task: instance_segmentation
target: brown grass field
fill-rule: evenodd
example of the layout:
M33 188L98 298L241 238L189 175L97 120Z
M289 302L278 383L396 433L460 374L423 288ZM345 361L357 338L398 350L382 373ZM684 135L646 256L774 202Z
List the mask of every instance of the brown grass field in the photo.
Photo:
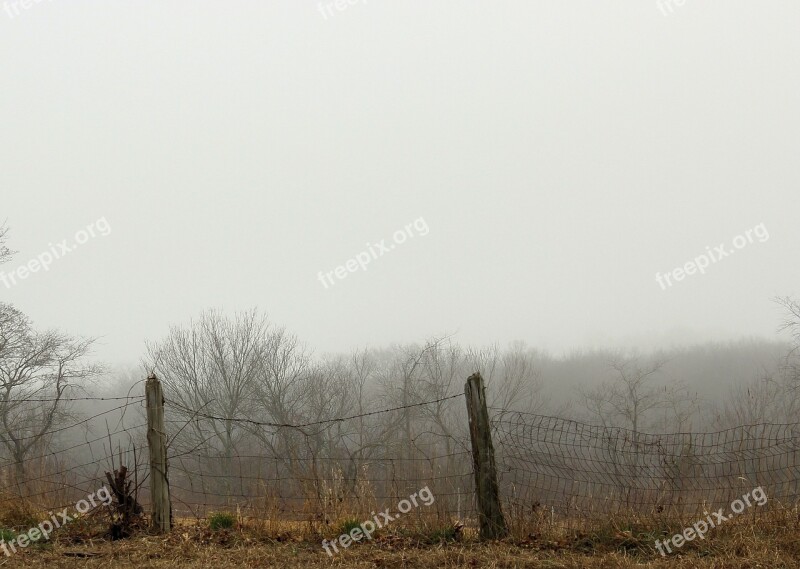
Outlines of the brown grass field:
M266 536L259 530L241 528L213 531L203 524L184 525L163 536L140 534L128 539L112 541L102 537L102 529L78 523L70 532L55 533L50 542L31 546L10 557L0 557L1 567L65 568L69 567L141 569L177 567L219 569L250 567L311 568L336 567L371 568L402 568L433 567L444 569L465 567L510 568L595 568L672 567L709 569L800 568L800 531L785 525L737 524L701 541L687 544L678 552L663 559L654 549L651 534L634 534L612 529L600 532L573 532L556 539L533 536L492 543L480 543L470 536L438 543L432 533L411 535L385 534L368 543L359 543L331 557L326 554L319 543L289 531Z

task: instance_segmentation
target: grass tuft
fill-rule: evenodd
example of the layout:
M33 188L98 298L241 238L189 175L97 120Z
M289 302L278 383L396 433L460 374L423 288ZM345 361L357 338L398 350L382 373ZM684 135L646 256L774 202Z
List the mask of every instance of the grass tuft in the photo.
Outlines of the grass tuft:
M338 531L340 535L345 534L349 535L352 530L361 526L361 521L355 518L348 518L341 522L339 526Z
M209 518L209 528L214 531L232 529L236 526L236 517L234 514L227 512L218 512L210 514Z

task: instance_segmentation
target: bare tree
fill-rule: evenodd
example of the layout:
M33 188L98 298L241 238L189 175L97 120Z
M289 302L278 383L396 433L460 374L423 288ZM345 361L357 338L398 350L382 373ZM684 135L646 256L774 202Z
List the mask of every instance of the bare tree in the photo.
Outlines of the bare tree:
M147 345L146 371L155 371L163 381L170 416L179 418L172 445L178 456L194 456L199 463L183 464L179 457L174 470L191 479L203 468L218 473L211 477L218 491L230 492L234 484L243 484L236 472L252 467L245 451L257 447L276 459L267 466L299 475L303 466L302 457L322 445L318 440L305 437L299 430L288 427L271 427L263 424L289 425L304 422L308 417L336 411L330 404L335 390L315 375L304 347L284 329L274 326L256 309L228 317L216 311L208 311L185 327L173 327L165 340Z
M486 382L489 401L489 406L498 409L531 413L541 413L550 406L550 399L544 396L541 372L537 359L538 355L534 350L528 349L521 341L513 344L503 352L496 346L481 350L470 350L467 356L470 367L469 374L479 370Z
M315 373L310 356L304 345L293 335L281 328L273 331L259 350L254 387L254 396L257 402L254 419L261 422L269 422L282 425L291 425L312 421L311 416L319 417L324 415L309 415L309 412L325 413L327 407L312 404L314 397L320 393L313 389ZM292 469L297 467L300 447L309 444L302 432L292 428L281 428L277 430L271 429L256 429L255 434L275 455L287 458Z
M394 414L393 421L387 421L387 440L393 440L399 444L399 455L406 460L411 459L415 455L414 446L416 421L424 411L415 405L425 400L423 395L424 389L423 371L425 366L425 360L428 355L439 350L444 338L433 338L422 346L416 345L396 346L389 363L380 370L378 380L385 403L393 407L402 407Z
M424 399L437 402L420 408L423 414L430 420L437 436L444 440L445 451L449 454L455 441L466 436L466 431L458 433L458 419L465 418L463 405L453 405L454 401L447 397L463 392L464 379L468 375L466 356L461 347L446 340L424 354L420 385Z
M355 417L350 420L332 422L329 428L323 430L326 437L324 442L326 454L330 457L337 457L341 459L348 478L351 482L351 488L353 492L365 462L379 446L372 435L375 431L374 424L363 415L368 411L370 385L376 366L373 356L367 349L354 352L349 358L340 357L327 359L317 366L309 382L308 390L311 395L310 415L316 421L330 420L345 417Z
M9 230L4 221L0 226L0 265L5 263L9 261L15 252L8 248L6 244L7 240L7 235Z
M788 385L800 387L800 302L788 296L775 299L776 302L785 309L785 316L780 328L781 331L788 331L792 337L793 345L789 352L786 356L784 362L784 378Z
M208 445L225 457L231 457L239 440L247 433L238 420L248 417L254 407L254 393L261 366L261 355L270 340L270 323L255 310L229 318L213 310L203 313L186 327L172 327L167 338L159 342L147 344L147 355L143 364L150 371L154 371L161 378L167 399L175 403L169 412L188 422L188 428L181 432L188 445ZM225 458L226 464L230 465L230 458Z
M718 427L728 427L743 424L752 424L760 422L795 422L800 406L800 303L790 297L779 297L774 301L785 310L785 316L778 330L790 332L792 343L791 347L782 359L777 370L763 369L760 376L752 381L731 389L716 420Z
M788 393L784 382L772 372L765 369L758 378L748 383L732 387L723 402L713 424L716 429L726 429L741 425L749 425L765 422L792 422L796 420L796 406L797 398Z
M67 415L67 403L65 399L71 390L82 388L90 380L103 372L103 367L86 361L95 340L77 338L55 331L37 332L24 314L7 303L0 303L0 420L4 426L0 434L0 441L14 463L18 484L24 484L26 479L25 459L32 450L44 447L57 424Z
M581 403L593 421L609 427L625 427L636 433L655 425L665 429L670 425L674 428L680 428L684 426L695 410L696 400L683 384L661 385L654 380L667 362L662 359L656 359L648 363L642 363L639 357L627 357L617 356L608 364L615 373L613 378L605 381L593 388L580 388ZM659 410L664 413L660 416L655 412Z

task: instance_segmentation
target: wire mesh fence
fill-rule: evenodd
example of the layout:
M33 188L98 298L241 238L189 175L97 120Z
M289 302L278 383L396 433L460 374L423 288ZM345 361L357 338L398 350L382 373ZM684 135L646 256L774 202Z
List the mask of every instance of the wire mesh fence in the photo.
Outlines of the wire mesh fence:
M754 488L760 487L768 497L772 509L793 507L797 500L800 471L800 424L755 424L707 433L644 434L625 429L590 425L566 419L494 409L496 416L494 423L501 489L512 519L536 518L545 523L565 527L595 526L616 517L632 520L693 520L730 505ZM751 508L750 515L758 515L770 509Z
M405 516L409 523L478 525L473 456L466 424L455 432L425 415L409 416L409 410L433 407L464 411L463 393L432 400L330 419L290 423L212 414L168 400L164 402L170 496L175 520L204 519L217 512L232 512L241 518L279 524L307 524L317 529L349 519L367 519L426 487L436 501ZM587 528L620 516L643 521L690 520L727 505L754 488L762 487L772 508L794 508L800 489L800 423L747 425L711 433L651 434L490 407L501 504L512 529L536 524L564 528ZM66 507L106 483L107 474L125 465L135 485L138 502L149 512L150 467L143 397L84 399L109 408L45 430L21 460L8 457L0 465L0 511L23 498L45 511ZM33 435L3 432L3 442L28 442ZM752 508L752 516L769 509Z

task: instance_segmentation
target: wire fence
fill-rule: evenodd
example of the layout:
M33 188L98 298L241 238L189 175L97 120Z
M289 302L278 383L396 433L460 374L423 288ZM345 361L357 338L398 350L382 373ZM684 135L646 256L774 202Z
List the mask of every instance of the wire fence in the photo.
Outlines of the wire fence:
M728 509L731 503L759 486L768 497L771 508L751 508L749 515L756 516L772 509L792 508L797 504L800 469L800 424L754 424L708 433L644 434L625 429L597 426L560 418L493 409L496 418L494 425L501 490L512 518L537 518L544 522L564 527L595 526L617 517L630 520L695 520L721 508Z
M409 512L408 522L478 525L472 450L464 412L463 393L336 418L286 422L213 413L168 399L164 402L170 495L176 519L203 519L218 511L234 512L241 518L280 524L305 523L320 527L350 519L367 519L426 487L436 499L432 505ZM755 487L762 487L773 508L794 508L800 491L800 423L747 425L711 433L650 434L489 407L502 506L512 528L536 524L567 528L597 526L618 515L641 520L693 519L727 505ZM135 484L139 504L149 510L149 457L143 397L82 399L109 408L35 433L24 430L0 433L4 447L33 442L23 459L6 456L0 463L0 511L24 498L46 511L68 506L105 484L107 474L124 465ZM10 401L34 405L42 400ZM457 425L441 420L445 412Z
M106 472L112 473L122 465L127 467L137 490L137 496L142 504L148 505L146 425L142 411L144 396L134 397L75 397L55 399L36 399L28 398L0 400L4 408L15 408L18 412L17 416L28 416L29 420L11 424L11 428L0 432L0 442L5 452L0 463L0 512L18 512L23 504L46 512L69 507L106 484ZM88 416L76 417L64 414L60 419L65 424L42 429L43 420L37 413L37 404L54 402L85 402L96 407L113 401L113 406Z
M332 419L291 423L229 418L210 414L166 401L167 422L178 430L170 447L170 485L174 513L201 519L216 511L228 510L261 519L328 524L344 519L361 519L393 505L426 487L435 495L435 503L424 511L415 512L415 516L442 521L471 517L474 511L471 454L463 438L450 436L415 421L410 436L403 437L403 414L419 407L456 404L463 394ZM190 417L184 421L175 415Z

